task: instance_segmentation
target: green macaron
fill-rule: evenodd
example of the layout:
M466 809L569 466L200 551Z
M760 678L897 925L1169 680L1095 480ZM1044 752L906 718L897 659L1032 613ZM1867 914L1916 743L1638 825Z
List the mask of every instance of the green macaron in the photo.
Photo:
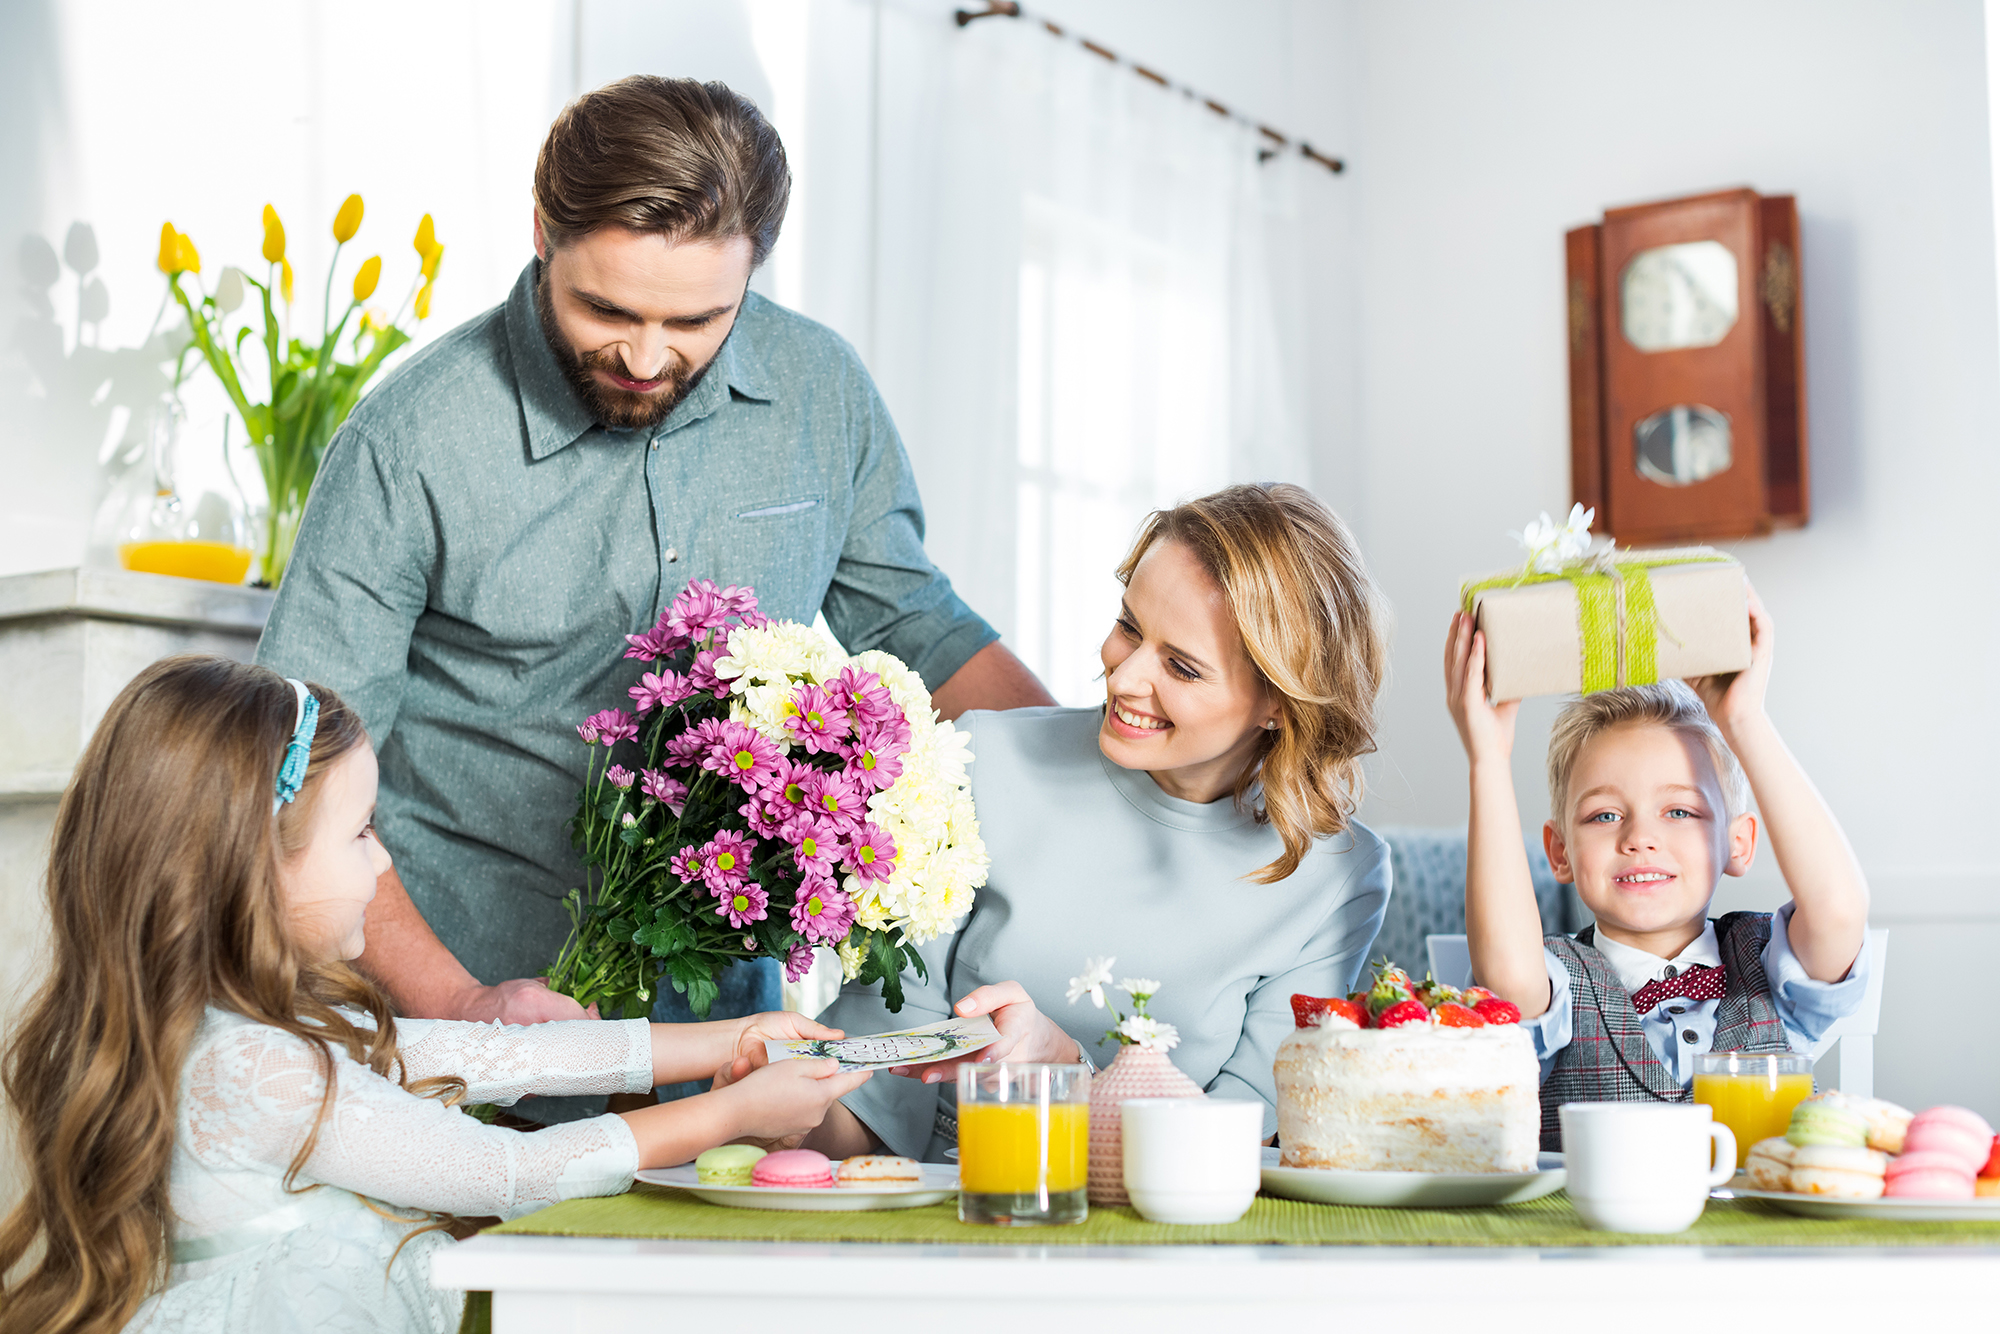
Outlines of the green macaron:
M1863 1146L1867 1137L1867 1124L1859 1116L1838 1107L1807 1102L1795 1107L1785 1138L1795 1146Z
M755 1163L766 1156L764 1150L748 1145L730 1144L712 1148L700 1154L695 1161L698 1183L704 1185L747 1186L751 1184L752 1172Z

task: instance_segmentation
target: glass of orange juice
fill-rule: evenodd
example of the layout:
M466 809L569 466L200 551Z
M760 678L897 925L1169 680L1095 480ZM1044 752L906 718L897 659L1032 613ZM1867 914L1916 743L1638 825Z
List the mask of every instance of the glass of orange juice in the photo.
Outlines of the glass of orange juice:
M1086 1219L1089 1142L1089 1070L1083 1065L1019 1064L962 1064L958 1077L959 1215L961 1222L1016 1225L1073 1224Z
M1714 1120L1728 1126L1736 1138L1738 1168L1744 1166L1751 1148L1760 1140L1784 1135L1796 1105L1814 1093L1811 1056L1801 1053L1714 1052L1697 1056L1692 1092L1693 1102L1711 1107Z

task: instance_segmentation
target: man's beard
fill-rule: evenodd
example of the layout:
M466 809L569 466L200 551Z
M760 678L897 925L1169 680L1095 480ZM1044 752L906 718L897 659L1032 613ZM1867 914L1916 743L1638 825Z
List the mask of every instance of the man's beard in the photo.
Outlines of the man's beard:
M658 389L644 392L625 391L602 383L592 372L600 369L633 381L641 378L632 374L620 355L600 349L580 354L558 327L554 316L548 264L542 263L537 281L537 311L544 337L567 382L595 420L610 428L649 430L663 422L699 384L715 358L686 374L674 374L670 362L667 382Z

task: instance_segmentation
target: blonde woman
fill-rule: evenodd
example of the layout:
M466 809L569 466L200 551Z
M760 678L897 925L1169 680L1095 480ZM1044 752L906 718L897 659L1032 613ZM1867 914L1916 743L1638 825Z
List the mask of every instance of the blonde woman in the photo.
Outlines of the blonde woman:
M823 1019L856 1034L989 1013L1004 1036L971 1060L1109 1063L1105 1012L1067 1001L1068 982L1088 956L1115 956L1122 970L1160 983L1150 1012L1180 1031L1174 1064L1211 1093L1265 1102L1267 1136L1275 1130L1273 1055L1293 1023L1291 994L1343 995L1352 989L1383 918L1390 887L1388 847L1351 817L1361 786L1359 758L1374 748L1373 706L1386 667L1379 599L1344 524L1306 490L1290 485L1237 486L1150 516L1118 574L1125 596L1102 648L1105 700L1101 706L967 713L958 724L971 732L974 791L993 872L966 924L925 949L928 980L905 974L906 1006L891 1016L873 988L848 987ZM876 1148L938 1161L956 1137L950 1065L942 1063L872 1082L844 1098L806 1142L838 1156Z

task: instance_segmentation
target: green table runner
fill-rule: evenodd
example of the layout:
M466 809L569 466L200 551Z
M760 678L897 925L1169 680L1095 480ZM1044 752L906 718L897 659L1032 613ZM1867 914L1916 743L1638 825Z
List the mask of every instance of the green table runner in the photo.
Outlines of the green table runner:
M491 1229L487 1233L682 1240L1057 1245L1229 1244L1580 1247L1635 1245L1756 1246L2000 1246L2000 1222L1938 1223L1800 1218L1755 1201L1710 1201L1701 1219L1687 1232L1663 1236L1588 1231L1563 1193L1523 1204L1484 1208L1417 1210L1322 1205L1260 1196L1243 1219L1229 1225L1181 1226L1149 1223L1128 1208L1093 1207L1085 1223L1067 1226L1016 1228L960 1224L954 1202L910 1210L822 1213L738 1209L712 1205L676 1190L641 1184L625 1195L569 1201Z

